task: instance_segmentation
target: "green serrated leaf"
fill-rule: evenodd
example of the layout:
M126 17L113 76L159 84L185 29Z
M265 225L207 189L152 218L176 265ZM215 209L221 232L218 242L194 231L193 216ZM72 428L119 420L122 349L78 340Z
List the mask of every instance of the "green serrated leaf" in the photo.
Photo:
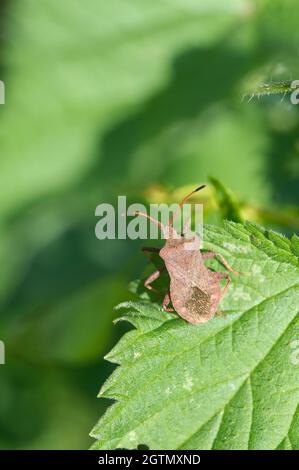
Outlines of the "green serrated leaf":
M231 287L220 305L225 317L216 317L207 323L196 326L187 323L177 316L166 318L159 306L146 301L126 304L136 329L126 334L107 358L120 365L103 386L101 396L117 400L107 411L90 434L96 439L93 449L136 448L139 443L155 449L299 449L298 425L299 421L299 374L298 353L295 347L299 338L298 304L299 292L299 272L296 241L289 241L256 225L227 223L224 228L205 227L205 247L222 253L233 267L244 274L233 278ZM218 270L224 268L214 264Z

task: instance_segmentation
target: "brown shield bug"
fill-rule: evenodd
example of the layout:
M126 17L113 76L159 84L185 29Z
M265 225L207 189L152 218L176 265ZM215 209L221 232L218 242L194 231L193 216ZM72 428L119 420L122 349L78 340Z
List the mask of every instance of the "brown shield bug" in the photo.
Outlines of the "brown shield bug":
M144 286L150 290L155 290L151 285L160 275L165 269L168 271L170 279L170 286L162 305L163 310L168 311L175 311L188 322L193 324L197 324L206 322L212 318L216 312L221 299L225 294L229 286L231 279L228 273L220 272L214 272L205 266L204 261L209 258L218 257L228 271L235 274L240 274L231 268L222 255L212 252L206 252L202 253L200 250L200 238L195 234L190 238L186 238L187 226L180 236L173 227L173 223L177 213L171 218L169 223L166 227L160 222L141 212L134 212L131 216L144 216L159 226L166 240L165 246L161 248L143 248L143 252L157 252L164 262L163 266L148 277L144 282ZM192 195L206 186L202 185L186 196L177 209L181 209L183 206ZM223 279L227 280L224 288L222 289L220 283ZM172 302L173 308L167 307Z

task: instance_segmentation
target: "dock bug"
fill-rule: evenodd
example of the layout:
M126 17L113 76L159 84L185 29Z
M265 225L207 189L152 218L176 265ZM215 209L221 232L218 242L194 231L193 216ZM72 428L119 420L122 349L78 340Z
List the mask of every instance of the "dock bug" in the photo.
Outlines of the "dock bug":
M174 220L178 212L192 195L206 186L202 185L186 196L179 206L178 210L170 219L169 223L166 227L160 222L146 214L141 212L134 212L131 216L142 216L147 218L159 226L166 240L165 245L161 248L143 248L143 252L157 252L164 262L164 265L153 273L145 280L144 285L148 290L155 290L151 285L160 275L166 268L170 278L170 286L162 305L163 311L175 311L188 322L194 324L204 323L211 319L216 312L221 299L225 294L231 281L229 274L224 272L215 272L205 266L204 261L209 258L218 257L221 262L229 272L236 274L240 274L232 269L221 254L213 252L200 252L200 240L199 236L195 234L190 238L186 238L186 233L189 228L190 222L181 235L177 233L173 226ZM224 288L222 289L220 283L223 279L227 280ZM173 309L167 306L172 303Z

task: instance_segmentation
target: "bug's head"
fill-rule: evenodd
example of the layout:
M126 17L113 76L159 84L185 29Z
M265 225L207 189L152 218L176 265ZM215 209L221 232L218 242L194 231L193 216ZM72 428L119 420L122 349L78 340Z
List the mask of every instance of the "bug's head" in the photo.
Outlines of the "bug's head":
M182 253L186 252L186 254L189 252L199 251L201 247L201 241L198 235L194 235L191 237L186 237L183 235L179 236L179 234L177 238L169 238L167 239L164 247L160 250L159 254L161 258L165 260L171 258L174 262L176 258L181 259Z

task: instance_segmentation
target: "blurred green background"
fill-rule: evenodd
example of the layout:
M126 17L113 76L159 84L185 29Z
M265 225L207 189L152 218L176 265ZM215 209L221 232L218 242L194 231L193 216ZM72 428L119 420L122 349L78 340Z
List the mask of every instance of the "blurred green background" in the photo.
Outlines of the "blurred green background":
M2 0L0 4L0 79L6 83L6 104L0 107L0 304L0 338L6 345L6 365L0 366L0 448L87 448L92 443L88 434L108 403L96 398L100 385L112 369L102 358L123 332L124 326L112 326L113 308L119 301L130 299L128 284L142 272L146 263L140 251L141 241L97 241L94 232L96 222L95 209L100 202L115 202L118 194L126 194L131 202L176 202L193 186L207 181L210 175L217 179L198 198L206 203L205 222L221 223L221 217L248 218L289 233L299 230L299 107L291 104L288 96L274 96L241 100L243 92L259 83L299 78L299 46L298 7L296 0L155 0L111 0L107 2L96 0Z

